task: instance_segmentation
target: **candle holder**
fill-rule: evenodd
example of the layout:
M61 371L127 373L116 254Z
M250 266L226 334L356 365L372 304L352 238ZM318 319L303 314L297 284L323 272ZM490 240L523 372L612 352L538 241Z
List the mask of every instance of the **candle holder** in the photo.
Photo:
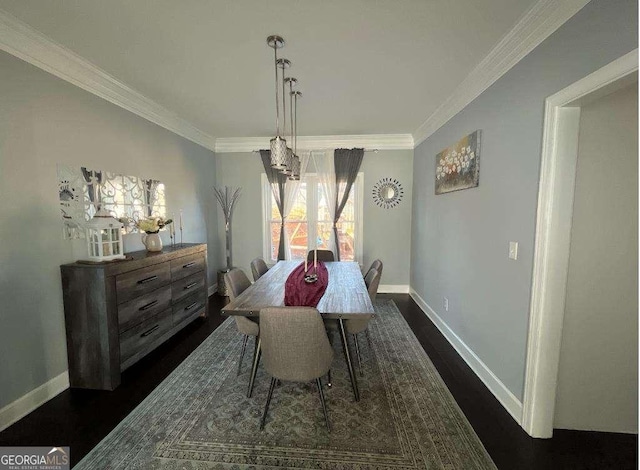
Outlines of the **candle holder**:
M318 278L317 271L317 265L315 265L311 267L313 267L315 272L312 274L305 269L305 273L304 278L305 283L310 284L317 282Z
M309 284L317 282L318 278L317 274L307 274L309 275L305 275L304 278L305 283Z

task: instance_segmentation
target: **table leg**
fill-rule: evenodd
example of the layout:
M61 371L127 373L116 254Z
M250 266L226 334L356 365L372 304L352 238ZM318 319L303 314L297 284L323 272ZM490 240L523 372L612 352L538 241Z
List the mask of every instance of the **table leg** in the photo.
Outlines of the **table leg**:
M261 352L261 341L259 335L256 339L256 343L254 353L253 365L252 368L249 385L247 393L247 398L251 398L252 393L255 379L260 358Z
M338 322L340 329L340 334L346 361L348 368L353 391L356 403L359 400L359 394L356 377L349 350L347 338L343 319L339 319Z

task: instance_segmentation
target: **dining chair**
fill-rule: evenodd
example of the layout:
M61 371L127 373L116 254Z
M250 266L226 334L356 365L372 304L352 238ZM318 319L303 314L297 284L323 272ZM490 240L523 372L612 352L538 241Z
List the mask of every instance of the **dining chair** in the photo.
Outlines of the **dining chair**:
M237 375L240 375L243 358L245 353L248 340L250 336L255 338L254 356L258 352L259 324L251 319L246 317L235 315L234 318L238 330L243 336L243 340L240 357L238 363ZM224 275L225 283L231 302L248 288L252 283L241 269L235 268Z
M335 261L335 257L333 252L330 250L317 249L317 260L325 262L331 262ZM314 250L310 250L308 253L307 260L313 262L314 258Z
M256 281L263 275L267 272L269 268L265 262L262 258L258 257L251 261L251 268L254 281Z
M260 311L260 324L262 351L265 369L272 377L265 407L260 426L261 431L264 428L268 411L275 387L279 381L308 382L314 380L318 389L327 429L330 433L330 426L326 404L322 386L321 377L329 372L334 353L328 339L323 320L317 309L310 307L268 307Z
M372 262L372 263L370 267L365 273L363 276L365 279L368 273L373 269L376 269L380 274L380 276L382 276L383 264L381 260L377 259Z
M366 334L369 347L372 348L372 342L369 330L368 325L372 318L371 317L364 319L353 319L345 320L345 332L353 336L356 352L358 367L361 376L364 375L362 366L362 362L358 338L358 334L362 332ZM379 272L375 269L370 269L365 279L365 282L372 304L375 299L377 292L381 276ZM332 333L339 329L337 320L329 320L325 322L327 330Z

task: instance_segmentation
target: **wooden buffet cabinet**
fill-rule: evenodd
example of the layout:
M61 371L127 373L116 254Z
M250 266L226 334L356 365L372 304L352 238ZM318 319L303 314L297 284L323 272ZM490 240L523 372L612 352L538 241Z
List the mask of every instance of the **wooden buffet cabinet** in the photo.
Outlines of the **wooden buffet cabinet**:
M162 252L154 253L143 251L127 253L127 260L100 264L72 263L61 266L70 383L71 387L112 390L120 384L121 373L198 317L208 315L207 244L184 244L176 247L165 247Z

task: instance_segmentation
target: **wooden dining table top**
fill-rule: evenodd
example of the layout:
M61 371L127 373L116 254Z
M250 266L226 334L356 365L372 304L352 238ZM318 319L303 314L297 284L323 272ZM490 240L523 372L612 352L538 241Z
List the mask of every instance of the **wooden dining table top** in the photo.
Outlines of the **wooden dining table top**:
M324 262L328 272L328 282L327 289L316 307L324 318L343 319L363 319L372 317L375 313L359 265L355 262ZM222 309L222 315L238 315L258 318L260 309L275 306L284 306L285 282L290 274L302 261L280 261L270 269L252 285L236 298Z

